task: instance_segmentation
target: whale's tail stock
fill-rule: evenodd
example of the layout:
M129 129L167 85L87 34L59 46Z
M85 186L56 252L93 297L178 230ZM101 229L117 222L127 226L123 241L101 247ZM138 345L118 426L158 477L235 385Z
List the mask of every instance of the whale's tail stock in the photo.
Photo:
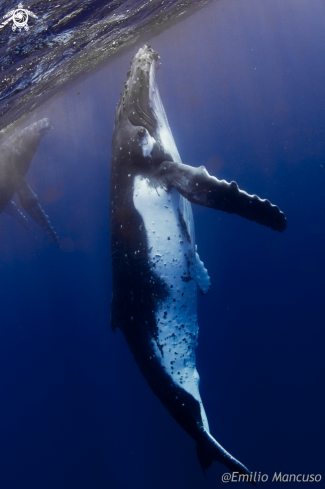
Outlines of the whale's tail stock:
M240 462L227 452L202 426L196 444L196 448L198 459L205 476L206 476L205 472L211 465L215 461L219 462L232 472L232 477L237 481L243 481L251 482L254 486L258 487L252 476L251 472Z

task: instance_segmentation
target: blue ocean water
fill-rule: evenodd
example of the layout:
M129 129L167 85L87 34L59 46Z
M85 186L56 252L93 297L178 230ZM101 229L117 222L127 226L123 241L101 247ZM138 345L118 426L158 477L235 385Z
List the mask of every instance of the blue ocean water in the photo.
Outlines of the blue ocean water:
M198 250L211 278L212 288L207 296L198 299L200 330L197 363L201 379L200 390L214 438L253 471L270 476L260 487L273 487L273 473L322 474L323 479L316 487L324 487L324 268L324 198L325 170L324 145L324 23L325 5L319 0L219 0L150 41L163 62L158 74L159 91L183 162L194 166L205 165L209 173L229 181L235 180L241 188L279 206L288 218L288 229L282 234L232 215L193 206ZM131 53L121 56L53 100L32 118L50 117L54 129L44 137L26 176L61 239L61 250L56 250L33 222L28 232L6 214L0 214L0 284L1 304L0 353L1 389L0 486L6 489L59 489L199 488L222 487L221 476L226 470L215 462L205 480L196 458L195 444L170 416L144 381L120 332L110 331L110 299L112 291L109 232L109 193L110 147L115 108L133 54L138 50L138 44Z

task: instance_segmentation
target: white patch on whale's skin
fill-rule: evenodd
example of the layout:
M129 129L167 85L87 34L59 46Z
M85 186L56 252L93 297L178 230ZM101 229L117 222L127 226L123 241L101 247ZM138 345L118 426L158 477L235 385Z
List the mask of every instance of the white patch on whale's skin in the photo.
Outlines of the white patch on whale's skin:
M151 159L152 155L151 155L154 145L155 141L148 132L147 130L145 134L140 141L138 137L138 140L140 145L142 149L142 153L144 157L150 157Z
M155 188L149 184L148 179L137 176L134 180L134 204L142 218L148 242L149 258L150 264L154 271L166 284L170 293L167 299L159 305L156 315L156 323L158 327L158 341L153 340L156 355L166 372L172 377L173 381L189 393L200 403L202 420L205 428L209 432L208 422L199 393L199 375L196 369L195 352L198 337L197 308L196 259L193 240L190 244L183 234L179 219L179 210L180 194L174 189L170 193L161 187ZM149 280L155 280L153 275Z

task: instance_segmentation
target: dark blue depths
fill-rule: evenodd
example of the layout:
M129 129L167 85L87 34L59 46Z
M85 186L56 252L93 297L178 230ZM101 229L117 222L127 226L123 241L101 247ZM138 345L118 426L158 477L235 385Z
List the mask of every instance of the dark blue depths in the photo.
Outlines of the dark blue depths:
M199 297L200 336L197 360L201 381L201 393L213 434L222 445L251 469L273 477L274 472L324 474L324 394L324 206L325 163L324 152L324 60L325 38L323 27L325 8L320 1L219 1L151 41L161 57L162 65L157 77L162 99L183 162L196 166L203 164L219 178L238 181L240 188L270 200L286 213L289 227L282 235L241 218L194 207L198 250L211 276L212 287L207 297ZM114 336L109 327L109 307L111 292L109 230L109 158L114 112L131 57L130 53L114 61L49 104L37 117L50 116L54 129L43 140L26 178L38 195L61 239L61 250L55 250L33 223L28 233L4 213L0 220L0 284L1 304L0 353L1 389L0 484L4 489L137 488L221 487L222 466L213 465L205 481L196 458L194 442L183 432L147 387L119 331ZM269 481L259 487L272 487Z

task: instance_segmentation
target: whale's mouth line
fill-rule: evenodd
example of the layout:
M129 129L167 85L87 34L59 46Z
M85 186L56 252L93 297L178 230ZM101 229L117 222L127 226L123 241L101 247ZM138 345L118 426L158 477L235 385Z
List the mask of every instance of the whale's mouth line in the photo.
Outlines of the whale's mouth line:
M138 51L131 62L131 63L120 99L117 105L115 120L115 126L124 120L128 120L133 126L141 126L147 129L152 138L157 130L158 122L154 107L153 95L157 89L155 79L155 74L160 64L158 66L158 54L147 44Z
M152 131L148 131L152 136L151 132L153 132L156 128L155 120L151 117L150 113L147 112L140 104L138 99L136 103L137 107L136 108L137 112L146 124L144 124L144 127L150 126L152 129ZM129 116L128 118L131 123L132 123L132 121Z

